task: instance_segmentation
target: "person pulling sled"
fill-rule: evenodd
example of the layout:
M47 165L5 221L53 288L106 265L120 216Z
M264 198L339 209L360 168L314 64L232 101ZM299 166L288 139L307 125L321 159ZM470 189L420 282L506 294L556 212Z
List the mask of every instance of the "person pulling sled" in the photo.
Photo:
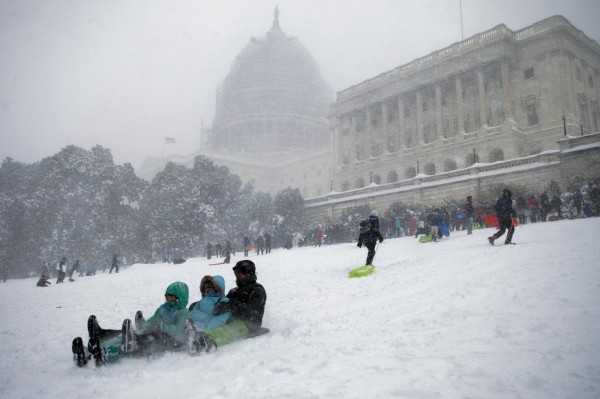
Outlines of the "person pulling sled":
M508 233L505 240L505 244L512 244L512 239L514 232L514 228L512 218L514 215L516 218L516 213L512 206L512 192L507 188L503 190L503 195L496 201L495 209L500 226L500 230L488 238L488 242L493 246L495 240L499 238L508 230Z
M375 248L377 241L383 242L383 237L379 230L379 220L377 211L373 210L370 215L369 218L361 221L358 241L357 245L360 249L364 243L368 250L366 261L366 265L371 265L375 254Z

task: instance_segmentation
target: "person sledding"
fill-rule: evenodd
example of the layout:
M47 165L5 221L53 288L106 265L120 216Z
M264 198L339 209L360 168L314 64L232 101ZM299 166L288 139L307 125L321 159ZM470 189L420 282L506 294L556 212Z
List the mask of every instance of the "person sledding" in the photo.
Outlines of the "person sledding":
M188 340L188 348L191 354L211 352L222 346L237 340L267 332L269 330L261 327L267 298L266 291L262 285L257 283L256 268L252 261L246 259L237 262L233 269L236 279L236 287L229 291L226 297L229 301L221 300L214 305L213 315L218 316L231 312L226 323L216 328L199 331L191 318L188 322L186 328Z
M383 242L383 237L379 230L379 220L377 211L373 209L368 219L360 222L360 228L357 246L361 248L363 244L368 248L368 254L366 260L366 265L372 265L372 262L375 255L375 248L377 241Z
M124 319L121 330L102 329L96 317L92 314L88 319L88 332L90 337L87 347L84 346L82 338L78 337L73 340L72 349L75 363L79 366L84 366L93 356L96 366L116 362L121 356L137 356L150 357L166 351L178 351L185 349L187 340L185 325L191 315L187 307L189 296L188 286L182 282L174 282L167 287L165 294L165 303L161 305L149 319L144 321L142 313L138 311L135 318L136 330L134 328L130 319Z
M214 308L217 303L230 301L224 294L225 283L224 278L219 275L213 276L207 275L202 278L200 285L200 291L202 298L200 301L192 303L189 307L192 319L198 331L203 331L215 329L219 327L229 320L232 312L225 312L218 315L214 315Z

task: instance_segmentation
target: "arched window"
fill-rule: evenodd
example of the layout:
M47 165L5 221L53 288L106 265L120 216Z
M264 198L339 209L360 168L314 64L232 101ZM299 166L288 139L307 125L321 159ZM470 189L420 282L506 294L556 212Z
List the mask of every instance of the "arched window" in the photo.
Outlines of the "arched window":
M504 160L504 156L503 151L501 148L493 148L489 153L489 158L490 162L493 162L500 161Z
M428 175L435 175L436 173L436 168L434 163L430 162L428 163L426 163L424 167L424 173Z
M472 165L475 163L479 162L479 155L477 154L470 153L466 156L465 160L465 164L467 167Z
M457 162L453 159L446 159L444 162L444 172L447 172L452 171L457 169Z
M406 167L405 173L405 177L406 179L410 179L416 176L416 171L415 167L411 166L407 168Z
M373 175L372 176L372 182L377 184L381 184L381 177L377 174Z
M343 181L341 184L341 190L344 191L348 191L350 189L350 185L348 181Z
M391 171L388 173L387 182L390 183L394 183L398 181L398 175L396 171Z
M363 178L358 178L356 181L355 186L356 184L356 188L361 188L365 187L365 182Z

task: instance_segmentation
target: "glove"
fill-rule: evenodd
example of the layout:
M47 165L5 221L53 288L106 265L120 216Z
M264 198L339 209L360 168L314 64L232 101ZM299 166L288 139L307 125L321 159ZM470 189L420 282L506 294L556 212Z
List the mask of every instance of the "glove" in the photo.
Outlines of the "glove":
M357 243L357 247L361 248L362 246L362 244L361 243Z
M214 315L219 315L223 313L225 313L229 311L229 307L227 302L217 302L214 307L213 312Z

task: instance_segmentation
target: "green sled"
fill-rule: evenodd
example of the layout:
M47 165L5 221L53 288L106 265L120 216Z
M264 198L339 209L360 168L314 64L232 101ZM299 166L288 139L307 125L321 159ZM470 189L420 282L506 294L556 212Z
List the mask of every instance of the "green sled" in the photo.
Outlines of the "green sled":
M365 265L360 267L359 267L349 272L349 278L363 277L371 274L375 271L375 267L372 265Z
M422 243L424 243L432 241L432 236L430 235L424 235L420 237L419 240Z

